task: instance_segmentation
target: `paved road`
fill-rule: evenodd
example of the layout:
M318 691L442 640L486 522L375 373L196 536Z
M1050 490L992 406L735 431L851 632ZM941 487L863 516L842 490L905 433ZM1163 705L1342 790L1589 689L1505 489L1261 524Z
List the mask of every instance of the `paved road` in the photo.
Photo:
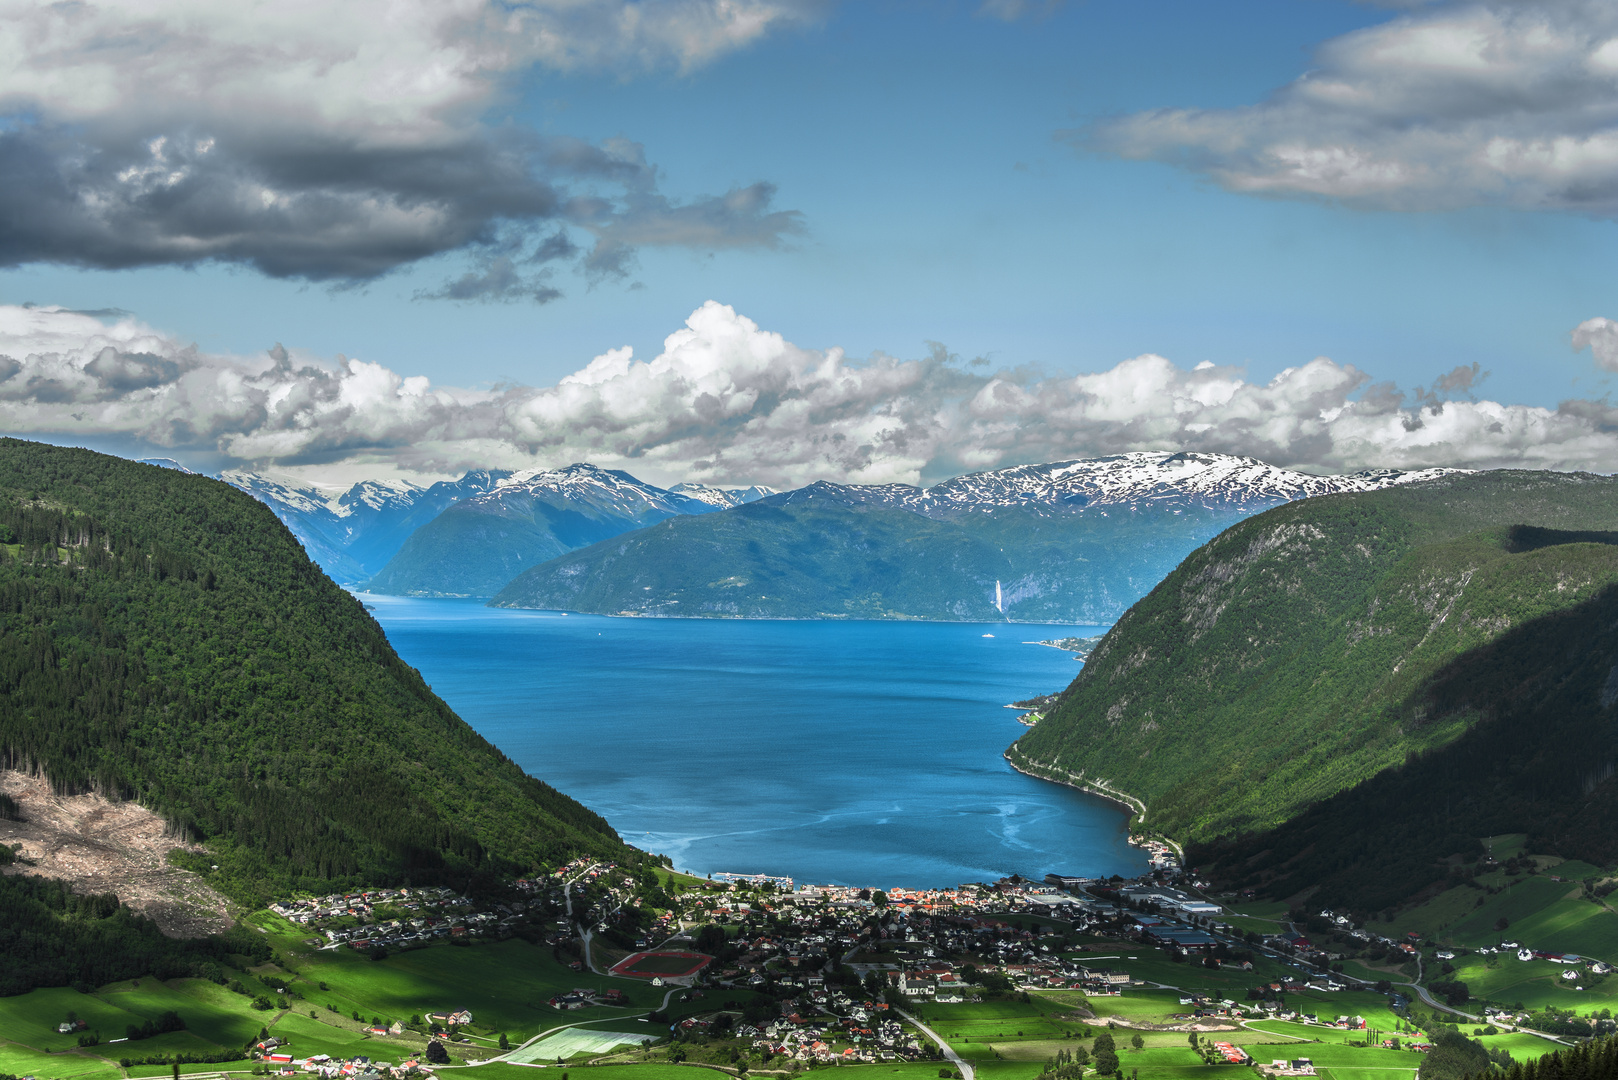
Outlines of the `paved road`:
M974 1080L974 1071L972 1065L963 1060L938 1034L911 1014L904 1010L895 1008L896 1012L910 1022L931 1039L940 1047L946 1059L950 1061L961 1073L965 1080Z

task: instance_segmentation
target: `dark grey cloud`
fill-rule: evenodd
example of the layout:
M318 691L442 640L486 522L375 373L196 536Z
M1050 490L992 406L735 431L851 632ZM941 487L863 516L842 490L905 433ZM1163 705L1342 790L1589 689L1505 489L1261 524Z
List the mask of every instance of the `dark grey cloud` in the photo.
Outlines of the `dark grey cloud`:
M770 209L777 187L764 181L716 196L676 205L654 190L640 190L629 194L621 208L608 207L605 214L587 225L598 239L584 262L587 269L595 277L623 277L633 268L633 251L644 246L677 247L708 251L751 247L776 250L788 239L804 232L803 216L797 211Z
M532 68L687 71L820 13L821 0L358 0L336 6L314 0L286 0L274 5L197 5L189 0L82 0L57 4L23 2L7 7L0 41L0 267L48 263L107 269L216 263L246 266L273 277L342 284L367 282L422 260L462 253L472 267L425 296L548 300L558 295L530 266L573 258L587 271L630 259L638 237L702 250L775 245L796 227L796 217L726 195L675 201L660 195L656 170L634 142L553 136L487 120L517 77ZM567 230L596 234L603 253L588 265Z
M246 264L272 277L360 283L431 256L468 249L493 261L433 295L470 299L479 276L488 282L481 294L501 298L554 299L556 290L515 274L508 255L488 249L533 243L532 259L551 262L577 253L564 228L586 226L621 260L639 244L671 244L703 249L774 245L799 227L796 214L768 210L768 184L686 204L674 203L655 191L653 171L635 146L602 149L576 140L549 141L513 128L423 147L373 147L346 141L208 135L197 133L97 136L64 126L25 124L0 133L0 266L47 262L102 268L217 262Z

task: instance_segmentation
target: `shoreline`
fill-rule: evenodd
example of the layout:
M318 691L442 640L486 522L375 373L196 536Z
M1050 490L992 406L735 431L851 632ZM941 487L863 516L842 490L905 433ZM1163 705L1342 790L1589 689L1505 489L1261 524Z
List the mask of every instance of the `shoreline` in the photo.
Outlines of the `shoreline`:
M888 617L834 613L821 613L814 615L747 615L638 612L623 610L615 612L588 612L569 609L534 607L511 604L493 605L491 596L472 594L432 593L377 593L344 584L342 588L357 599L380 598L387 600L450 600L483 601L479 606L495 612L507 611L622 619L645 619L693 621L824 622L922 623L955 626L1045 626L1089 629L1111 625L1099 623L1078 623L1056 620L994 620L940 619L920 616L896 615ZM1044 642L1022 642L1029 644L1048 644Z
M1135 796L1111 788L1102 780L1092 780L1056 767L1031 761L1021 755L1013 756L1014 744L1001 755L1014 770L1030 777L1074 788L1124 808L1129 812L1128 823L1131 827L1128 842L1130 846L1147 849L1146 837L1137 839L1132 826L1144 823L1147 808L1144 802ZM1165 836L1160 842L1171 847L1183 868L1185 861L1183 848L1180 843Z

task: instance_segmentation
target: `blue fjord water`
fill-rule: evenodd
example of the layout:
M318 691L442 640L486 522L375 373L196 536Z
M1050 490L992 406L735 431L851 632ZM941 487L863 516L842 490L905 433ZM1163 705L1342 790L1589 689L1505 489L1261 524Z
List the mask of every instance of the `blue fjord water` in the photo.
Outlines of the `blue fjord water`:
M920 623L626 619L488 609L476 601L364 596L397 650L459 714L521 766L600 813L632 844L671 856L682 870L787 874L801 882L930 887L1007 875L1140 873L1146 860L1126 843L1125 815L1113 804L1012 771L1000 754L1024 730L1004 703L1064 687L1079 669L1071 655L1027 640L1098 633L1101 628Z

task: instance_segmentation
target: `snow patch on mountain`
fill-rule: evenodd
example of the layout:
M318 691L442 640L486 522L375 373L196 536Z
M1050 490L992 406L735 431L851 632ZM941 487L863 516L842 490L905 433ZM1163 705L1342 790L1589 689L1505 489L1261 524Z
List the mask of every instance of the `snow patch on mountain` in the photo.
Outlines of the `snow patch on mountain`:
M777 493L776 489L761 485L728 489L695 483L683 482L671 486L668 490L709 504L721 509L747 504Z
M455 481L444 481L425 487L401 479L375 479L360 481L347 488L240 471L221 472L217 477L265 503L301 542L311 557L338 582L357 583L379 570L417 528L457 501L484 492L509 475L506 471L474 470Z
M939 518L1014 506L1042 508L1055 512L1101 507L1201 508L1239 511L1265 508L1295 499L1342 492L1365 491L1436 478L1460 470L1432 469L1415 471L1381 470L1338 476L1321 476L1280 468L1254 458L1190 452L1137 452L1110 457L1021 466L959 476L927 488L900 484L848 485L821 482L773 497L772 504L797 504L816 501L845 506L888 506Z
M145 464L176 471L187 474L194 474L192 470L172 458L162 457L158 458L150 458L138 459L137 463Z
M1039 503L1072 507L1180 502L1233 508L1255 503L1276 503L1325 494L1370 490L1436 478L1456 471L1447 468L1412 471L1382 470L1335 476L1320 476L1277 467L1254 458L1190 452L1139 452L1108 457L1028 466L960 476L927 489L924 497L930 505L955 507Z

